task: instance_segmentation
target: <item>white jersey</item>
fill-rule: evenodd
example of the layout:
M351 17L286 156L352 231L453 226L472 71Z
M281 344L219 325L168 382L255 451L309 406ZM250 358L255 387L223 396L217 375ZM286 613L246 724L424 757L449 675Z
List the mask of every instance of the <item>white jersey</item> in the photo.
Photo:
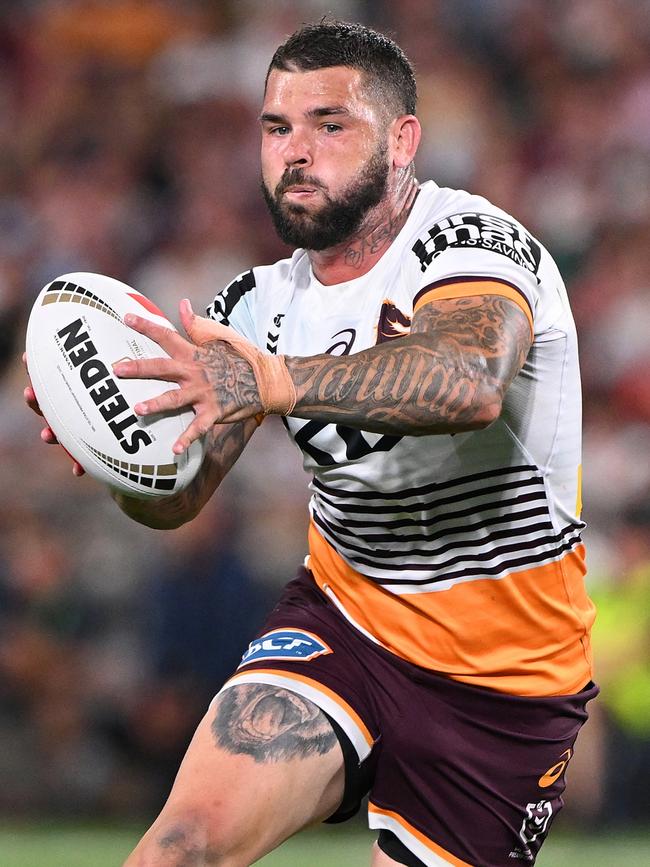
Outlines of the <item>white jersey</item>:
M369 272L345 283L327 286L315 279L307 254L300 249L289 259L243 273L216 297L208 312L268 352L295 356L351 354L407 333L415 309L437 299L486 294L504 295L518 304L528 317L535 338L526 362L506 394L500 418L485 430L421 437L381 435L314 420L287 418L288 431L302 451L305 467L312 475L310 565L320 586L359 629L398 655L462 680L514 692L537 694L569 692L584 685L590 674L588 634L594 612L583 588L584 552L581 544L580 495L581 404L576 334L563 281L551 256L516 220L480 197L426 183L422 186L407 221L393 243Z

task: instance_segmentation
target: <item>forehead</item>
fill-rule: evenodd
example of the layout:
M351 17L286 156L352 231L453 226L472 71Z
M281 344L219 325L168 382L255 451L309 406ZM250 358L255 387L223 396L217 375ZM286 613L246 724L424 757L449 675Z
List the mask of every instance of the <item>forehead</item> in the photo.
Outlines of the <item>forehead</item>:
M369 117L375 115L375 108L372 103L367 88L363 86L363 72L342 65L315 70L299 71L272 70L269 76L263 104L263 112L282 114L294 111L302 113L314 108L339 106L348 110L351 114Z

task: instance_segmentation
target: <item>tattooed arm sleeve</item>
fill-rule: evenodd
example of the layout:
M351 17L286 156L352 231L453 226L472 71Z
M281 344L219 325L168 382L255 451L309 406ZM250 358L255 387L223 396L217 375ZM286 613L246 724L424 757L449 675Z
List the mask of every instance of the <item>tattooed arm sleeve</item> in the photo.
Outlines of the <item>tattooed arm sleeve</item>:
M531 344L531 332L528 318L516 303L498 294L431 301L422 306L414 316L410 334L350 356L287 357L286 362L296 388L297 402L292 414L302 418L326 420L379 433L419 435L465 431L486 426L499 417L504 393L524 362Z
M135 521L156 529L174 529L194 518L204 506L238 458L257 426L257 420L250 418L242 422L213 426L206 435L206 452L200 471L190 485L178 494L144 500L127 496L113 489L110 493L122 511Z

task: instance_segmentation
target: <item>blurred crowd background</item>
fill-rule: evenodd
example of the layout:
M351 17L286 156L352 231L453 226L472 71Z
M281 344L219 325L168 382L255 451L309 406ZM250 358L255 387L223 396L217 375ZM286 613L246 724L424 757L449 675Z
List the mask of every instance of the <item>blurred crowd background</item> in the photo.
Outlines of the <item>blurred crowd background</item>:
M189 296L198 311L239 271L288 254L275 237L260 194L257 123L264 73L274 49L295 27L329 13L387 30L403 47L417 68L424 139L417 162L418 177L482 193L520 219L555 254L568 284L580 335L585 399L584 494L590 589L600 608L594 640L602 694L571 767L568 820L586 829L649 821L650 782L650 2L643 0L186 0L5 0L0 6L0 563L0 814L15 816L149 817L162 802L189 736L212 696L234 666L265 612L305 555L307 479L281 426L268 419L216 498L192 524L165 534L128 522L96 482L75 479L63 451L40 443L38 419L22 404L26 377L21 361L27 315L40 287L62 273L78 270L105 272L139 288L176 320L178 298Z

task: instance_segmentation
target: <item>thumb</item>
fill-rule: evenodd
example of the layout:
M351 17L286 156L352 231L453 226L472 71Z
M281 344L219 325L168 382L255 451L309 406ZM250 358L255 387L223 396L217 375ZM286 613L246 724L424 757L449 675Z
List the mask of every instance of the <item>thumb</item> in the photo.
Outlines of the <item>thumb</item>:
M195 314L188 298L180 302L179 309L181 322L189 338L195 345L199 345L216 340L223 340L232 343L235 332L231 329L215 321Z

